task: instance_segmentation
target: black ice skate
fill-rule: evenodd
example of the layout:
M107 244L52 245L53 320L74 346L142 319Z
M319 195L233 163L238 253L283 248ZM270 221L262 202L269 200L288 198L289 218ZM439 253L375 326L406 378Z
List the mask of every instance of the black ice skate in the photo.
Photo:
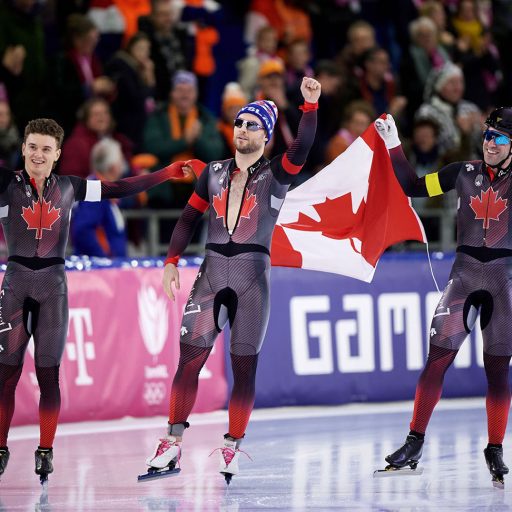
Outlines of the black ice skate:
M407 436L405 444L392 454L387 456L385 460L389 463L384 470L378 470L374 472L374 477L387 476L399 473L405 475L421 475L423 472L423 468L417 469L417 465L422 455L424 440L411 434Z
M493 487L504 489L504 475L508 474L509 470L503 460L503 448L500 446L487 446L484 450L484 454L487 466L492 476Z
M7 466L8 461L10 456L10 452L7 448L5 449L0 449L0 476L3 474Z
M53 451L50 447L49 449L38 448L35 452L35 473L40 476L40 481L43 486L48 480L48 475L53 472Z

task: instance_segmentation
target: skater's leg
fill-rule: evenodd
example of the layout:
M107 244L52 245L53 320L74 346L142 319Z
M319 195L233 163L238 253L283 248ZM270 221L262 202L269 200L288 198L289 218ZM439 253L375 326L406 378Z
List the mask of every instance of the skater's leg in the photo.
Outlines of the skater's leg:
M168 468L173 469L178 464L181 453L181 443L184 430L189 426L187 419L193 407L197 394L199 375L201 369L204 365L211 351L212 347L207 348L181 343L180 348L180 357L177 371L174 378L171 393L167 436L159 439L153 452L146 460L146 464L151 468L161 469Z
M180 330L180 356L177 370L173 382L171 390L169 413L169 425L185 424L194 405L197 393L199 374L207 359L213 347L215 340L225 323L226 319L219 323L219 310L215 307L216 297L211 284L213 280L210 276L209 268L216 266L217 258L207 258L201 266L186 305Z
M7 439L9 430L15 407L15 390L22 372L22 365L12 366L0 363L0 448L7 448Z
M411 431L424 434L434 409L438 402L441 396L444 376L448 368L452 363L458 351L444 348L431 344L427 362L418 382L415 396L413 417L410 426Z
M51 292L39 298L40 302L34 303L33 310L34 315L32 329L34 335L35 357L35 369L40 391L39 411L40 429L40 438L39 447L43 449L50 449L53 445L60 411L61 399L59 380L59 371L65 345L68 327L68 312L67 289L64 274L60 272L47 271L41 274L40 278L53 285Z
M23 363L30 336L26 329L24 318L25 289L30 281L31 272L14 273L10 263L3 279L0 294L0 345L2 349L0 353L0 448L6 447L8 434L15 407L15 391L22 372Z
M259 356L267 329L270 312L269 291L269 264L267 255L255 255L253 260L242 260L237 263L237 274L251 279L245 282L241 280L232 285L237 293L237 308L231 324L230 354L234 382L229 404L229 435L234 439L243 439L254 404L255 394L256 371Z
M206 259L197 276L186 306L180 330L180 356L177 370L173 380L170 397L167 435L159 439L154 450L146 460L150 473L156 469L172 471L179 462L181 455L181 442L184 431L189 425L187 421L196 400L199 380L199 374L213 348L214 342L220 331L214 315L214 295L206 271ZM141 480L150 475L142 475Z
M182 424L186 423L195 402L198 386L199 374L207 359L213 347L203 347L180 343L180 357L178 367L173 382L171 392L169 414L169 424Z
M39 447L46 449L52 448L56 432L61 403L61 399L59 383L59 366L45 367L36 366L36 374L40 389L39 415L40 423L40 438Z
M486 404L488 428L488 442L493 445L500 445L503 441L507 424L511 401L511 394L509 382L509 368L511 356L493 356L484 352L484 365L488 383L488 387L486 399Z
M239 439L243 438L253 408L255 397L255 387L256 371L258 359L258 354L244 356L231 354L231 359L234 383L229 404L229 435L234 439Z
M240 281L232 285L237 293L237 308L231 326L230 352L234 383L229 404L229 432L225 436L224 445L221 449L219 470L225 477L228 485L232 476L239 473L238 461L240 454L239 446L243 438L254 406L256 373L258 360L267 328L269 316L269 263L265 257L255 256L254 261L244 260L237 263L240 267L235 275L250 277L250 281Z
M397 450L385 458L392 468L401 468L408 465L415 468L422 455L425 432L433 411L441 396L444 377L446 371L455 358L457 351L443 348L431 344L427 362L417 384L413 416L410 426L411 430L404 444Z

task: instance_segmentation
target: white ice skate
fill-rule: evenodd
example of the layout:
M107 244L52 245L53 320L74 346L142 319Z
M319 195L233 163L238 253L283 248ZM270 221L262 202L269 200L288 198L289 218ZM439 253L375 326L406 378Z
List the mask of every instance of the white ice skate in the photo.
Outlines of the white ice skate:
M220 450L219 471L225 478L227 484L229 485L233 475L239 474L239 457L242 452L250 458L248 454L238 449L236 441L228 439L224 439L224 446L213 451Z
M159 440L152 455L146 459L146 465L149 467L147 473L138 476L138 481L140 481L178 474L181 470L178 466L181 455L181 443L178 443L174 436L168 436Z

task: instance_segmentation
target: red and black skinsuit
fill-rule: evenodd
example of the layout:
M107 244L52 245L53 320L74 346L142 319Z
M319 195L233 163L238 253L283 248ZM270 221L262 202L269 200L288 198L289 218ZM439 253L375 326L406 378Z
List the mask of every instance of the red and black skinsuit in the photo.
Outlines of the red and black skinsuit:
M200 268L185 309L181 327L180 360L171 391L169 421L171 434L181 435L196 398L199 373L213 347L215 340L229 319L231 332L230 351L234 381L229 407L229 437L240 440L244 435L254 403L256 366L268 323L269 312L270 244L273 230L281 207L290 185L305 162L316 132L316 105L305 109L302 116L297 137L285 153L270 160L262 157L248 169L248 176L236 225L230 233L226 226L231 178L238 170L234 159L212 162L205 167L196 185L195 190L174 229L166 262L176 263L190 241L196 226L206 209L210 207L205 259Z
M38 195L34 182L25 171L12 171L0 167L0 215L8 248L9 258L0 293L0 449L6 447L9 428L14 411L15 388L21 375L25 352L31 335L35 338L35 368L41 394L39 407L40 417L40 448L52 448L60 407L59 369L68 330L68 309L67 286L64 263L65 251L68 239L71 210L74 202L79 200L94 201L109 198L118 198L137 193L182 173L179 165L174 164L152 174L124 179L115 182L91 181L72 176L59 176L52 173L45 181L42 197Z
M435 311L430 330L430 349L426 365L419 379L416 391L414 412L410 427L413 432L424 433L434 408L441 396L444 374L454 359L462 343L472 328L479 312L483 338L484 362L488 385L486 405L487 410L489 443L500 445L505 434L511 398L508 376L510 360L512 355L512 287L510 281L512 277L512 236L510 208L512 197L510 172L500 171L496 173L481 161L470 161L453 163L444 167L439 171L418 179L399 147L389 151L395 173L405 193L412 197L434 196L455 189L458 197L457 224L457 253L446 288Z

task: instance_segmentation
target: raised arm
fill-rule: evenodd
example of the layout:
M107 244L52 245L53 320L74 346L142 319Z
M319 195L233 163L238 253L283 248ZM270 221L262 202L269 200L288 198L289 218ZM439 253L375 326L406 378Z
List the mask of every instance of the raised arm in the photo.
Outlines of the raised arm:
M312 78L304 77L301 86L301 90L304 100L304 104L300 107L303 112L299 125L297 136L285 153L281 156L276 158L272 161L271 168L281 183L291 183L294 179L295 175L299 173L306 160L311 147L314 141L316 132L317 120L318 99L321 93L321 87L319 82Z
M430 197L442 194L454 188L457 177L461 166L460 162L454 163L444 167L438 172L430 173L422 177L418 177L404 154L394 119L389 113L385 119L379 118L374 123L378 134L381 136L388 150L395 175L405 194L410 197Z

